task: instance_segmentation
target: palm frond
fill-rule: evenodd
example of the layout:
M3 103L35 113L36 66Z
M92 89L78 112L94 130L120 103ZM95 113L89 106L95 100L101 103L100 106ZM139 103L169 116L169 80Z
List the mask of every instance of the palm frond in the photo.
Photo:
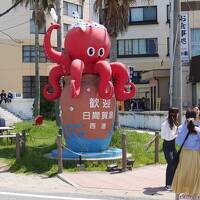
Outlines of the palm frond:
M96 0L94 6L95 13L96 12L100 12L100 14L103 8L103 15L102 20L103 18L103 23L106 27L110 35L116 37L118 34L123 32L127 30L128 24L128 19L129 7L130 3L135 2L135 0Z
M96 0L94 4L94 11L97 12L102 9L104 4L104 0Z
M56 0L12 0L12 3L15 4L19 2L20 2L21 7L22 6L29 7L29 6L33 7L32 19L34 20L40 29L46 21L46 17L45 13L50 11L51 8L54 7L55 3ZM39 2L38 3L38 7L37 12L35 6L35 1Z
M37 10L37 15L35 11L33 11L32 16L33 21L34 19L34 23L36 23L37 24L39 29L43 27L43 26L46 22L45 12L43 10L39 10L38 12Z

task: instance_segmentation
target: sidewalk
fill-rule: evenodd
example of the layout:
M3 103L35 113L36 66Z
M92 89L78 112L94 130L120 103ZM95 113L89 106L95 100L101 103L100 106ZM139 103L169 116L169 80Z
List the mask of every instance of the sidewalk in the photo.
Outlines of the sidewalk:
M148 166L134 169L131 171L120 173L96 172L64 172L63 174L59 174L58 177L64 181L80 190L98 194L101 193L101 195L114 196L118 196L125 198L137 197L143 199L158 199L167 200L174 199L174 193L164 190L165 178L165 173L166 165L152 165Z

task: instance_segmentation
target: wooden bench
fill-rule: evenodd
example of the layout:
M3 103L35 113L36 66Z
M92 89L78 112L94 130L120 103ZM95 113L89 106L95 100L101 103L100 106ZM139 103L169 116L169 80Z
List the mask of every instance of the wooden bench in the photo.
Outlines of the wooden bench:
M0 135L0 138L16 138L16 133L15 135L13 134L9 134L7 135Z
M0 139L6 138L8 143L8 139L10 139L12 145L13 141L13 139L16 139L16 133L10 133L8 134L0 134Z

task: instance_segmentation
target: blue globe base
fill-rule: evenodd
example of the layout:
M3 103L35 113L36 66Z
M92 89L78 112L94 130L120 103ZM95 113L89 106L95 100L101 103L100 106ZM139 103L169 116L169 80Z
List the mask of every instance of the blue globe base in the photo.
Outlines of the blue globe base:
M62 154L63 160L76 160L80 158L80 155L82 160L107 160L120 159L122 156L122 150L117 148L110 147L110 148L104 151L100 152L91 153L85 152L76 152L76 153L71 151L67 149L62 149ZM51 154L52 157L57 158L57 149L56 149L52 151Z

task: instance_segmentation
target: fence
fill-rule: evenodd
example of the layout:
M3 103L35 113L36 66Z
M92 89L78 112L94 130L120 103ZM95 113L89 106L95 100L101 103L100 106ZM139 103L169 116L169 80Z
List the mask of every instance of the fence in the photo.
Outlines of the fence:
M155 134L155 135L143 148L145 149L146 153L154 143L154 164L159 163L160 160L159 155L160 136L158 131L156 131ZM125 131L122 131L121 138L122 157L122 168L121 170L122 172L127 170L131 166L127 166L128 161L127 156L127 139ZM58 134L56 142L57 143L58 157L57 156L58 162L58 173L62 173L63 171L63 166L62 149L63 148L62 141L62 136ZM76 153L78 154L76 155L79 155L79 166L82 167L82 158L81 154ZM64 148L66 148L65 145ZM73 152L75 153L77 152ZM132 161L131 162L132 164Z
M158 131L156 131L154 137L145 144L135 143L133 144L133 143L130 145L134 145L137 147L136 145L142 145L142 147L145 151L146 153L154 144L154 163L159 163L160 160L159 155L160 136ZM16 134L16 160L17 162L20 161L22 155L25 150L26 146L26 132L24 129L21 134L17 133ZM127 156L127 146L128 144L127 139L127 135L125 129L122 129L120 130L121 134L121 138L122 158L122 166L121 171L125 171L131 166L127 166L128 161ZM57 144L58 155L57 159L58 163L58 173L62 173L63 171L63 163L62 152L62 148L66 148L62 143L62 137L59 133L57 136L56 144ZM83 167L82 162L82 155L79 153L77 153L79 160L78 158L80 169ZM77 152L72 152L75 153Z
M21 158L21 156L25 150L26 146L26 131L24 130L23 129L21 135L18 133L16 133L16 161L19 162Z
M8 140L9 138L11 141L11 145L14 139L16 140L16 160L17 162L20 161L22 153L25 151L26 141L26 131L24 130L23 129L21 134L19 133L14 133L5 135L1 134L3 135L0 135L0 139L4 139L4 138Z
M160 130L162 122L165 121L165 120L167 116L167 111L146 111L142 112L119 112L119 118L120 124L122 127L126 127L138 129L158 130Z

